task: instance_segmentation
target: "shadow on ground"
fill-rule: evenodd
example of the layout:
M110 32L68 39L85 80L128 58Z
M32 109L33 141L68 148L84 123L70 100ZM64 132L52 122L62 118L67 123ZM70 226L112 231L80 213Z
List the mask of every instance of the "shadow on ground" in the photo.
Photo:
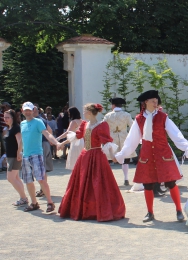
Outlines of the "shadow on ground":
M160 221L156 219L151 222L140 224L139 225L131 222L129 218L125 218L117 221L102 222L98 222L94 220L83 220L85 221L80 220L77 222L87 223L85 224L89 223L93 225L118 226L119 228L130 229L148 229L167 230L171 230L188 234L188 230L185 227L185 221L181 222L176 221L166 222ZM45 211L40 209L35 211L27 212L24 214L32 214L33 216L49 220L49 221L58 222L66 222L64 221L74 222L74 220L65 218L60 218L59 214L58 213L58 207L54 212L50 213L47 214ZM23 208L19 207L21 208L15 208L15 210L23 210Z

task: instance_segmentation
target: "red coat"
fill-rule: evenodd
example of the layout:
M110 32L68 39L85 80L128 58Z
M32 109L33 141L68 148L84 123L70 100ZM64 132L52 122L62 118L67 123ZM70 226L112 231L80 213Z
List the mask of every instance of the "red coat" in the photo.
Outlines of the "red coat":
M164 112L158 111L158 113L154 116L153 121L153 131L152 136L153 138L153 142L147 141L142 139L142 146L140 152L139 159L136 170L134 179L133 181L138 183L142 183L167 182L180 179L181 177L173 156L172 150L168 144L166 131L165 128L165 123L167 116ZM146 118L139 114L136 118L138 125L143 136L143 129Z

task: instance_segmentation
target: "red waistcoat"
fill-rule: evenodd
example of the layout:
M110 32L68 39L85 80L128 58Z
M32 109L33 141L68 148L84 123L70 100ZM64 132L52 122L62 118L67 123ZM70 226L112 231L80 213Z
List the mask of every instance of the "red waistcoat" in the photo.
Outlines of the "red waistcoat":
M173 156L172 150L168 144L166 131L165 128L165 123L167 116L164 112L158 111L158 113L154 116L153 121L153 134L152 132L153 142L147 141L142 139L142 146L140 152L139 159L136 170L134 179L133 181L138 183L142 183L167 182L180 179L181 177ZM140 114L136 116L136 120L143 136L143 129L146 118Z

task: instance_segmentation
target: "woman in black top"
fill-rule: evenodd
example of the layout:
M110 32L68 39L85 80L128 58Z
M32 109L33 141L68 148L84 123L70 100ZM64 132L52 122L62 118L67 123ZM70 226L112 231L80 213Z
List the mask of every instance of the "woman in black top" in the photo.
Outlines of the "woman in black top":
M20 200L16 201L13 205L18 206L23 205L28 203L28 200L25 193L23 184L19 176L19 171L21 167L21 161L18 161L17 158L18 144L20 143L21 139L20 127L17 122L16 114L14 110L10 109L10 110L4 112L4 120L7 125L8 126L6 130L4 130L4 134L6 146L7 164L7 178L8 180L20 195Z

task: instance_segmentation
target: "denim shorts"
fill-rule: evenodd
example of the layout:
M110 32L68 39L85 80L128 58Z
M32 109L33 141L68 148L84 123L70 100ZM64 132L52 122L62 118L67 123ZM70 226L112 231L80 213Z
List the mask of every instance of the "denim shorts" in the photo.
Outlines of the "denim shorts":
M24 183L29 183L34 182L34 177L37 181L41 180L44 180L45 173L45 169L43 160L43 156L41 155L32 155L28 157L23 157L22 163L21 176Z

